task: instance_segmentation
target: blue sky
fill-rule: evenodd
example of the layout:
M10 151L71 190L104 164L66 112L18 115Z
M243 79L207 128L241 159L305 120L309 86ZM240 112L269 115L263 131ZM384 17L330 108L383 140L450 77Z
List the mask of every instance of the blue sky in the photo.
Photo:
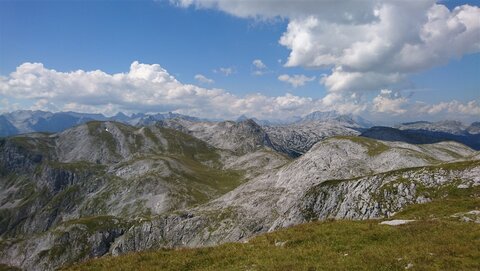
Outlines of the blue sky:
M279 42L291 23L305 19L301 15L291 15L287 12L275 17L264 9L254 10L254 15L239 13L221 5L210 7L199 0L192 3L156 1L0 1L0 74L6 80L12 80L11 73L25 62L42 63L44 69L62 72L101 70L107 74L128 73L132 63L158 64L183 84L190 84L207 89L220 89L241 99L255 93L271 98L284 97L288 93L296 97L316 100L325 98L329 93L340 93L342 97L360 93L366 103L378 96L380 90L386 88L390 90L388 99L398 98L409 99L410 104L421 102L431 104L456 100L461 103L474 101L476 106L480 98L480 53L475 49L441 59L406 72L402 69L401 80L390 80L385 85L373 86L365 92L359 84L358 89L332 90L332 87L320 82L321 77L331 75L334 67L347 67L343 64L313 65L306 61L284 67L291 53L296 50ZM15 91L11 84L5 84L0 91L0 97L3 101L3 110L29 108L36 104L36 108L63 110L70 108L91 111L93 103L84 103L77 106L65 107L75 101L63 101L55 95L20 96L11 94ZM302 110L287 105L286 115L300 114L316 110L338 109L330 104L317 104ZM280 75L303 75L309 79L301 86L296 87L278 79ZM409 118L400 110L389 112L385 109L376 111L352 109L354 113L392 115L396 118ZM105 113L116 111L142 111L142 105L136 106L113 102ZM209 115L208 108L190 110L189 103L168 108L182 112ZM438 5L444 5L451 10L462 4L478 5L477 1L440 1ZM239 109L238 114L245 113L255 116L256 108L247 106ZM213 83L203 83L196 80L194 75L202 75L214 81ZM280 118L285 114L279 111L275 114L264 113L261 117ZM251 63L257 58L267 67L259 70ZM219 68L229 68L234 72L225 76ZM219 109L214 115L233 114ZM478 119L478 115L466 114L466 119ZM304 15L322 19L323 14ZM335 99L334 103L348 103L348 101ZM148 106L148 111L156 111L154 106ZM263 75L254 75L255 71L261 71ZM166 108L159 105L158 110Z
M289 88L277 80L273 74L265 77L251 76L252 60L259 58L272 69L281 71L283 66L276 61L288 57L288 50L277 43L286 26L286 22L279 21L271 23L240 19L220 12L211 10L179 9L165 2L134 1L118 2L109 1L61 2L32 2L24 1L18 2L1 3L2 32L1 69L0 74L7 74L24 62L42 62L45 66L62 71L66 71L79 69L90 70L99 69L110 73L123 72L136 60L146 63L158 63L183 82L194 82L194 74L201 73L216 80L216 86L224 88L236 93L264 91L272 95L282 94ZM226 77L212 71L221 67L232 67L236 70L232 76Z

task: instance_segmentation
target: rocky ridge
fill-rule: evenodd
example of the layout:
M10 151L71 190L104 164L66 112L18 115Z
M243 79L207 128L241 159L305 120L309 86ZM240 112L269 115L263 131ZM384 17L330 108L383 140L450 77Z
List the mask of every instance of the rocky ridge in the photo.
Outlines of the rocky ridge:
M291 162L286 158L270 149L258 147L255 141L263 138L263 132L246 123L247 128L227 122L228 129L255 132L253 149L238 148L224 142L225 136L219 138L225 149L218 149L193 137L158 126L138 128L109 123L94 123L94 127L80 128L94 134L96 138L103 138L103 143L95 145L93 141L81 141L84 135L77 138L67 133L82 134L73 130L57 135L40 135L27 139L43 141L49 143L37 150L47 149L41 154L59 158L70 163L89 158L88 163L97 165L107 172L127 181L117 186L119 190L113 190L114 200L109 201L104 212L85 216L73 216L37 230L37 234L28 240L4 238L1 244L3 252L0 256L2 262L32 270L44 270L108 253L116 255L128 252L162 247L201 246L243 240L253 235L312 220L331 218L363 219L389 216L409 204L430 201L434 196L434 191L443 187L468 187L479 184L480 168L478 161L474 160L479 154L465 146L454 142L446 142L424 145L415 145L399 142L388 142L353 136L334 137L318 142L305 154ZM140 216L129 216L113 210L126 210L112 205L128 202L122 191L129 191L128 185L138 174L144 178L153 170L158 177L145 180L145 191L134 195L137 199L160 186L158 182L172 170L170 162L185 163L183 159L178 160L178 155L191 158L197 163L184 170L178 181L189 171L196 169L196 175L205 171L198 171L198 167L228 169L247 170L246 182L234 189L234 186L207 196L203 204L193 207L179 205ZM23 158L12 161L39 161L35 151L19 154ZM213 125L196 130L197 136L213 139L206 131L220 129ZM134 145L141 151L131 151L133 142L148 142L147 137L151 138L148 131L152 132L159 141ZM89 156L76 148L74 142L84 145L94 145L88 152L96 152ZM149 157L163 154L150 164L144 162L145 158L136 156L140 152ZM61 191L75 183L75 177L60 178L70 180L68 185L59 185ZM35 167L28 164L12 164L19 168L29 168L34 171L39 170ZM187 136L186 142L197 142L197 147L190 149L181 138ZM114 147L107 138L106 131L114 138ZM165 201L157 197L147 197L156 203ZM197 193L182 191L177 195L196 195ZM178 154L174 157L165 157L170 151ZM146 202L141 208L155 209ZM72 138L71 142L63 142L61 137ZM58 143L62 150L52 151ZM200 175L199 183L209 176ZM103 190L90 187L92 193ZM172 137L181 141L177 143L171 143ZM19 151L8 151L11 157ZM125 208L135 214L139 210ZM4 146L12 143L6 140ZM166 145L176 147L170 150Z
M0 193L0 211L1 215L0 234L4 237L17 237L28 234L44 232L64 222L88 216L111 215L132 218L144 215L154 215L202 203L226 193L246 180L257 175L260 167L273 168L283 165L288 159L279 154L263 149L248 154L248 158L236 155L232 151L217 149L198 139L176 131L156 126L138 128L114 122L90 122L56 134L33 134L0 139L0 185L2 189ZM246 170L250 170L248 176L242 173Z

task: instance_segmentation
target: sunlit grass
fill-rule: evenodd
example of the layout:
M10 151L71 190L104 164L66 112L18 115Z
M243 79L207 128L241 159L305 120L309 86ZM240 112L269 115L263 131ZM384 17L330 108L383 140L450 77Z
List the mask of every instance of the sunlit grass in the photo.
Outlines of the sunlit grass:
M404 270L407 266L414 270L480 270L480 224L463 222L450 216L455 213L480 208L477 193L479 189L468 189L462 192L425 204L411 206L397 216L418 219L414 222L399 226L380 225L378 220L356 221L330 221L309 223L258 236L245 243L230 243L208 248L164 250L133 253L118 257L106 257L94 260L72 267L67 270L276 270Z

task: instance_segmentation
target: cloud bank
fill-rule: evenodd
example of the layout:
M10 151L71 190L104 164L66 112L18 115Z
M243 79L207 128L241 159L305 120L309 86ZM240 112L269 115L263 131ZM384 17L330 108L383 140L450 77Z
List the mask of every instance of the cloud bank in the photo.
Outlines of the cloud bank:
M170 0L173 4L183 7L189 7L217 9L238 17L247 18L266 19L280 17L288 20L288 27L279 39L279 43L291 51L285 65L286 67L331 68L331 72L322 79L322 83L330 93L331 97L350 96L352 92L359 94L368 91L378 91L385 88L397 88L408 80L408 75L447 63L451 59L459 58L466 54L480 52L480 8L468 5L459 6L451 10L433 0L407 0L403 1L389 0L347 0L343 1L329 0L311 0L293 1L273 0L253 1L231 0Z
M181 83L158 64L143 64L136 61L131 64L129 72L110 74L99 70L89 71L80 70L67 72L62 72L46 68L42 63L24 63L9 75L0 77L0 105L4 111L20 108L14 102L18 101L33 105L29 108L57 111L73 110L72 111L101 113L112 115L120 111L129 113L138 112L160 112L173 111L200 117L217 118L235 118L242 114L263 119L278 119L307 114L313 111L337 110L341 113L358 113L381 114L385 117L391 116L420 117L439 116L451 114L473 118L480 116L480 104L476 101L463 102L455 101L433 104L425 104L411 101L397 92L385 89L370 101L355 94L348 96L329 96L319 99L296 96L288 93L282 96L267 96L257 93L240 97L221 89L200 87L195 85Z
M227 117L235 117L242 114L255 115L267 118L277 114L298 115L312 108L315 104L312 99L294 96L289 94L277 97L269 97L259 94L253 94L242 97L238 97L224 90L203 88L195 85L181 83L158 64L143 64L136 61L131 64L129 71L125 73L109 74L99 70L91 71L80 70L69 72L61 72L46 68L40 63L25 63L21 65L7 77L0 77L0 97L7 108L7 99L34 101L37 110L44 106L53 106L59 110L72 110L112 114L119 111L134 112L157 112L174 111L187 114L216 118ZM208 83L208 78L196 76L198 80Z

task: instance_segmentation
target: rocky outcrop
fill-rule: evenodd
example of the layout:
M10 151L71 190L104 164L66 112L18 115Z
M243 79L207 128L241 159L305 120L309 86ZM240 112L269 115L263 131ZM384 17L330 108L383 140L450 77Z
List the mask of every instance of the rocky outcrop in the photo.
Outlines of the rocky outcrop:
M74 262L102 256L109 251L112 244L117 237L122 235L128 226L120 219L109 217L97 217L72 221L61 225L54 230L41 235L35 235L25 239L5 240L0 243L0 256L3 263L13 266L18 266L26 270L42 271L45 270L53 270L63 265Z
M411 204L425 203L437 197L456 190L480 185L480 161L475 162L447 164L443 166L422 167L377 174L372 176L349 180L335 180L322 182L304 191L294 205L280 213L278 208L263 209L262 212L252 210L263 208L257 204L250 207L240 206L217 202L216 212L212 205L190 210L182 214L160 217L152 221L145 221L136 226L132 227L112 245L111 254L117 255L131 251L140 251L153 248L186 246L193 247L235 241L239 241L259 233L271 231L281 228L314 220L335 219L366 219L390 217L396 212Z
M232 151L239 154L243 154L257 150L266 147L272 147L272 144L268 135L261 126L251 119L247 119L239 122L230 121L216 122L195 122L183 119L169 119L171 120L160 121L157 125L170 128L184 132L204 141L217 148Z
M417 194L416 186L437 188L442 185L453 185L461 177L466 185L475 185L480 181L477 176L480 169L480 162L470 162L440 166L428 165L456 160L454 153L467 157L475 152L459 144L452 143L426 146L417 146L401 143L390 143L352 137L329 139L314 146L308 153L297 160L271 173L265 173L216 200L195 209L191 209L180 215L163 216L151 221L146 221L132 228L113 245L112 253L117 254L132 250L138 251L150 248L182 246L195 246L240 240L261 232L265 232L315 219L338 218L361 219L387 216L409 204L428 201L428 194ZM406 183L398 186L399 193L385 189L391 185L395 188L395 181L405 177ZM155 234L145 234L145 229L150 232ZM360 177L349 181L345 179ZM419 164L426 166L418 169Z
M273 148L292 157L298 157L305 153L315 144L320 141L329 137L341 135L352 136L360 134L358 125L351 123L342 122L335 120L329 120L325 121L312 121L280 126L268 126L264 127L272 142Z

